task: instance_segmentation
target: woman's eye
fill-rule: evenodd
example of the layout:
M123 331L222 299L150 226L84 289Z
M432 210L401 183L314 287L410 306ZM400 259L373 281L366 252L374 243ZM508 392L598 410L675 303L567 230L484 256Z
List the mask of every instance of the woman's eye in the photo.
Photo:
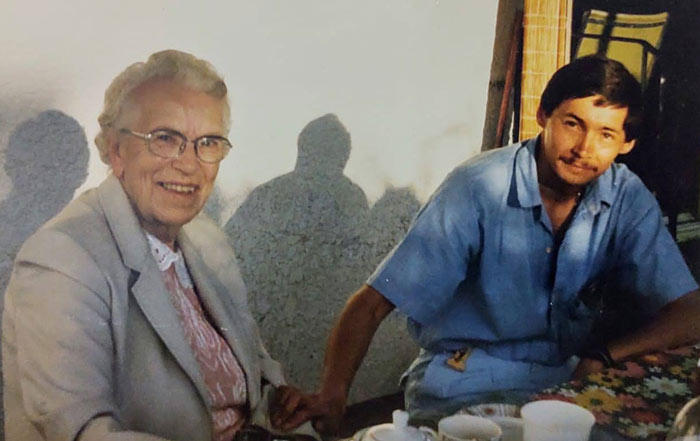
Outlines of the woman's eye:
M155 139L159 141L166 142L170 142L175 138L171 135L166 133L160 133L156 135Z
M220 143L221 143L219 139L215 138L210 138L206 137L208 138L200 138L199 143L200 147L208 148L212 148L213 149L218 148Z

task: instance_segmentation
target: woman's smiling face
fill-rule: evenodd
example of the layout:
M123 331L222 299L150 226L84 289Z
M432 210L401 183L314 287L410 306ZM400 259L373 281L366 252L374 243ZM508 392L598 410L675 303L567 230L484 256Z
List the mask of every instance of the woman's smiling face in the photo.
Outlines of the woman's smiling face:
M181 155L175 158L163 158L150 153L144 140L127 134L114 134L109 156L113 172L120 181L144 229L166 243L172 244L179 229L198 214L212 191L219 164L204 163L198 159L193 143L189 142ZM158 129L170 129L181 133L191 140L206 135L225 136L224 111L224 101L202 92L198 92L169 80L151 80L138 87L133 91L124 107L120 123L116 129L126 128L135 132L148 133Z

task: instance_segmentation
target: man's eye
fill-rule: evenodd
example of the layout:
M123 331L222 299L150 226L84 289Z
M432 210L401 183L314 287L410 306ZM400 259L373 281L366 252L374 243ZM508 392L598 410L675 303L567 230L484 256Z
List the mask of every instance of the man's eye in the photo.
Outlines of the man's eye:
M575 121L571 120L567 120L563 122L565 123L564 124L569 127L577 127L578 125L579 124Z

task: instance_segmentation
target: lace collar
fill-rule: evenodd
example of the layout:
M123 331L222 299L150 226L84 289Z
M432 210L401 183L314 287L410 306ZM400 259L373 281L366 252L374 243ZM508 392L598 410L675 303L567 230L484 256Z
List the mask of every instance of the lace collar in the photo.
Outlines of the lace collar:
M171 265L175 264L175 270L181 285L186 289L193 287L193 284L183 256L181 250L173 251L167 245L151 234L147 232L145 232L149 245L151 253L155 260L160 271L165 272Z

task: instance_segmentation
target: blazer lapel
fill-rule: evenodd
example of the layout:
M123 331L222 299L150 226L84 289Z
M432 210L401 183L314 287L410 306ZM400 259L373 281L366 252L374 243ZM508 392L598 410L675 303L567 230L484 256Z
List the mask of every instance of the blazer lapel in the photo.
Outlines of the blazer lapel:
M131 289L131 293L151 325L175 359L192 381L207 407L211 407L210 397L194 354L185 337L184 331L160 271L152 256L144 234L125 193L116 177L111 176L99 187L98 196L114 238L121 253L125 265L138 275Z
M178 243L184 255L189 271L205 309L214 322L213 324L228 343L246 375L249 399L252 407L259 400L260 380L260 374L258 364L254 362L256 355L251 345L253 338L247 331L245 321L236 309L230 298L235 294L227 291L230 287L225 286L216 274L216 269L226 270L226 268L220 268L223 262L216 262L206 261L197 248L195 243L185 231L181 231L178 237Z
M152 260L152 267L143 272L131 288L134 297L152 326L168 349L193 382L197 390L209 408L211 405L211 400L198 364L193 351L184 334L184 330L171 299L171 295L165 285L162 275L155 262Z

